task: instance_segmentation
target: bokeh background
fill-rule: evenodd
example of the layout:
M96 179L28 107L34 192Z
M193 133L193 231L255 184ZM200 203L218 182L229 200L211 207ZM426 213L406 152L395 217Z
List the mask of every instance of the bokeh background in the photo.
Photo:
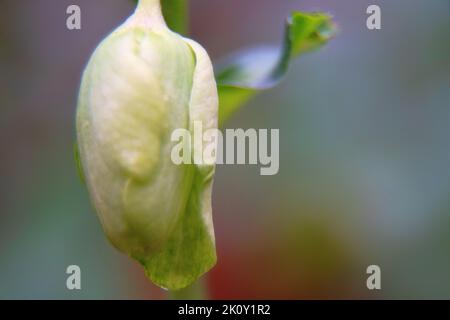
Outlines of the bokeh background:
M258 96L228 123L229 128L280 128L280 172L274 176L260 176L258 166L219 166L215 182L213 204L219 263L205 278L211 298L311 299L316 298L450 298L450 2L446 0L399 0L395 1L355 0L191 0L191 36L206 47L215 61L240 47L281 41L284 20L292 10L321 10L331 13L339 27L339 35L321 50L304 56L296 61L282 85ZM115 299L164 299L167 294L147 281L140 267L109 244L89 203L87 192L78 178L73 158L74 118L80 74L96 44L134 10L132 0L0 0L0 298ZM82 31L70 31L65 28L66 9L69 4L78 4L82 11ZM365 26L367 6L378 3L382 10L382 30L370 32ZM65 286L67 265L78 264L82 271L82 291L68 291ZM382 271L382 291L369 291L366 287L366 266L378 264Z

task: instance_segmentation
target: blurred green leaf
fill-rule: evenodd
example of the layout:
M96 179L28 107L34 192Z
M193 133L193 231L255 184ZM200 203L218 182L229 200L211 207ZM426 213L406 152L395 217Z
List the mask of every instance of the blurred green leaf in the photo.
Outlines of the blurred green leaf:
M274 46L263 46L244 50L234 54L224 63L217 68L216 75L219 93L219 125L221 126L230 116L259 91L273 87L278 84L289 68L291 60L301 54L322 47L335 33L335 27L330 16L322 13L313 13L293 12L286 22L283 46L281 50Z
M180 34L184 35L188 34L189 17L188 12L188 0L161 0L163 14L165 18L166 22L171 30Z
M188 0L161 0L161 4L164 18L167 24L171 30L178 33L182 35L187 35L188 31L189 20L188 9ZM134 0L135 4L139 0Z

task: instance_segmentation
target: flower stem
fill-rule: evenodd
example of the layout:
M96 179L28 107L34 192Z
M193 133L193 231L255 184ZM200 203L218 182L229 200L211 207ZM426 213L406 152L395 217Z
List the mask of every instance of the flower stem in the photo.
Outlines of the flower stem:
M134 24L138 24L139 25L144 26L150 29L155 29L168 28L163 17L160 0L139 0L135 12L133 19Z
M133 0L138 3L138 8L141 7L141 9L146 10L151 8L155 5L155 1L159 5L165 20L168 26L171 30L180 34L187 37L189 30L189 9L188 0Z

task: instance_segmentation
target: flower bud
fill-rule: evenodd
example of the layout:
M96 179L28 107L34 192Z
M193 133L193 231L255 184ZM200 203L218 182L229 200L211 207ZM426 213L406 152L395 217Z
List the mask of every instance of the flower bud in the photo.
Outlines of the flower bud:
M211 213L211 194L214 165L174 164L171 160L171 151L175 144L171 140L171 133L176 129L183 128L191 131L194 121L201 121L204 129L217 128L218 97L212 66L206 51L196 42L184 38L168 29L162 16L159 0L141 0L134 14L98 45L83 74L77 110L77 135L80 157L88 190L106 235L115 247L137 260L144 266L147 276L159 286L174 290L187 286L212 267L216 262L215 244Z

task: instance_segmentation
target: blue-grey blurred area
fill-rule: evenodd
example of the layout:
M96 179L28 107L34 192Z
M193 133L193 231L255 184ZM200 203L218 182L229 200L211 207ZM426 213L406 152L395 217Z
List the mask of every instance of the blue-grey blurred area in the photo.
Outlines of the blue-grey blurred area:
M450 298L450 59L450 4L448 0L344 1L308 0L190 0L191 36L205 46L215 62L239 48L267 43L281 43L284 20L292 10L324 11L333 15L339 29L337 36L321 50L303 56L296 61L280 86L256 97L226 124L231 128L280 128L280 170L276 176L260 176L258 166L223 165L218 167L215 181L213 207L219 263L205 278L211 298L287 298L291 299L334 298ZM1 0L0 10L0 298L81 299L163 299L167 294L147 280L137 263L115 250L107 241L77 173L73 157L75 108L81 73L91 53L101 39L133 11L132 0ZM71 4L80 5L82 12L82 30L66 30L66 8ZM382 290L369 291L366 286L366 267L373 264L381 266ZM82 290L69 291L66 287L66 267L79 264L82 274ZM373 31L366 28L366 9L371 4L380 5L382 14L382 29Z

